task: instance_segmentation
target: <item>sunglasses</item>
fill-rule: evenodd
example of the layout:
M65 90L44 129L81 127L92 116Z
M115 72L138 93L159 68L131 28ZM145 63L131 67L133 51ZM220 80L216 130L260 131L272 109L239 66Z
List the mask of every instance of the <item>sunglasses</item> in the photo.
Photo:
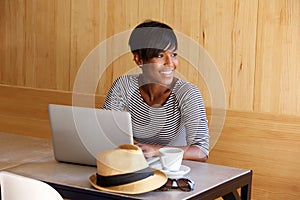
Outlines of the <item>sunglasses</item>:
M178 188L183 191L188 192L194 190L194 182L192 180L185 178L182 178L178 179L168 179L166 183L160 188L158 189L161 191L167 191L171 189L176 189ZM174 181L177 184L175 185L174 186Z

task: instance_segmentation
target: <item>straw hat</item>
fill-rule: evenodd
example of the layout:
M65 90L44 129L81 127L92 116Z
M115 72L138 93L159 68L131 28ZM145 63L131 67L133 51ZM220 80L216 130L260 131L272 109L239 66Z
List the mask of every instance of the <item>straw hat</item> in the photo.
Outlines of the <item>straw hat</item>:
M119 193L128 194L138 194L148 192L159 188L166 183L167 179L166 174L158 170L150 169L148 164L141 150L138 146L129 144L124 144L115 149L98 153L96 157L97 161L97 174L93 174L89 179L92 186L100 190Z

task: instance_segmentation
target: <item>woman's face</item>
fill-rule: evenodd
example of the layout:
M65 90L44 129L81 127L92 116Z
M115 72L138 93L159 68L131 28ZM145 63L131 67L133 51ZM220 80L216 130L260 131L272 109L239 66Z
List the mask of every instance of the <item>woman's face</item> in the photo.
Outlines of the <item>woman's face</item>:
M172 50L166 50L168 51L163 51L159 53L157 57L155 57L151 58L148 62L144 63L143 64L142 70L143 70L144 81L146 81L146 83L155 83L167 86L168 87L170 86L173 80L174 76L174 72L178 64L178 60L176 51Z

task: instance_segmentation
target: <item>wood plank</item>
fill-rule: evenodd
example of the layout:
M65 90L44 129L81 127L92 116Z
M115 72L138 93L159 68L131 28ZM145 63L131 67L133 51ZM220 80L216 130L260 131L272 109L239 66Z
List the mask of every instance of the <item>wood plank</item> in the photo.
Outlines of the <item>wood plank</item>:
M26 1L25 8L26 12L26 16L24 19L24 32L26 35L25 48L23 60L25 75L24 79L25 83L23 86L40 88L57 89L57 75L62 76L58 78L60 84L59 88L69 89L68 73L57 74L57 69L69 68L69 42L68 38L61 38L62 35L56 33L69 33L69 6L70 1L64 1L64 3L60 3L57 1ZM61 5L66 10L61 16ZM66 24L61 24L57 22L66 22ZM59 72L64 72L64 70L60 70ZM56 56L60 54L60 58ZM58 64L56 62L58 58Z
M95 88L97 88L98 80L99 77L97 77L99 70L98 68L103 66L97 66L98 62L92 63L92 59L89 63L84 63L89 67L89 71L86 72L84 66L82 66L84 61L89 54L100 42L104 33L105 36L105 30L99 30L104 27L100 25L100 12L101 8L100 3L104 1L93 0L85 1L76 0L71 2L71 43L70 56L71 54L70 63L71 66L70 71L70 81L72 86L74 87L75 82L78 81L82 83L80 91L84 92L84 89L88 93Z
M1 30L0 83L48 89L71 90L77 74L83 60L94 47L111 36L132 28L142 20L150 18L164 21L174 27L176 31L184 33L189 37L203 45L216 63L223 79L226 92L227 109L286 114L299 116L300 110L300 89L297 85L300 72L300 57L298 53L300 48L299 19L300 2L296 0L277 0L270 6L268 1L264 0L246 1L210 1L204 0L187 2L180 0L150 1L126 0L99 1L95 0L84 1L80 0L70 1L37 1L3 0L0 4L2 16L0 20ZM102 79L106 85L98 84L97 93L105 94L114 78L120 74L120 66L125 61L121 59L113 63L113 64ZM182 69L188 80L202 85L201 80L197 80L200 76L194 73L189 66L182 65ZM126 61L125 65L131 65L130 61ZM91 77L85 79L95 79L100 77Z
M299 54L300 48L300 2L297 0L288 0L290 1L279 0L272 4L267 0L259 0L257 43L255 82L255 99L254 108L256 112L269 112L281 114L295 115L299 115L300 111L300 89L298 85L300 74L300 58Z
M255 66L255 53L256 55L257 12L258 0L253 1L235 1L233 6L233 23L231 29L231 45L230 49L232 66L231 72L230 91L227 95L229 98L229 105L228 109L233 109L247 111L253 111L254 88Z
M72 93L68 91L61 91L30 88L10 86L6 85L0 85L0 132L16 133L20 134L36 136L41 137L50 137L50 130L48 116L48 104L53 104L72 105ZM100 107L104 100L104 96L92 96L83 94L81 99L83 100L79 106L90 107L84 102L90 102L89 99L94 97L95 101L94 107Z
M55 5L55 22L56 20L55 27L55 63L48 67L55 68L55 75L54 73L55 79L55 89L62 90L71 91L73 84L70 80L70 72L71 64L70 66L71 38L70 39L71 31L71 0L66 0L62 1L58 0ZM52 88L48 86L44 88Z
M256 36L257 0L255 1L202 1L199 13L201 13L199 22L201 23L201 32L198 33L202 36L201 42L203 46L208 52L216 64L222 76L226 93L226 107L229 109L235 109L249 111L253 110L253 90L255 66L255 62L254 58L255 54Z
M209 162L254 169L253 190L253 199L297 199L299 192L299 143L300 89L298 85L300 74L300 0L277 0L271 3L267 0L244 1L236 0L221 1L211 0L192 1L178 0L109 0L37 1L1 0L0 5L1 16L0 21L0 83L5 84L0 86L0 131L31 135L41 137L50 137L49 123L47 116L47 107L48 103L72 104L72 95L73 85L83 60L96 45L121 31L129 30L142 21L149 18L164 21L200 44L206 49L216 63L224 81L228 113L222 135L210 155ZM107 67L104 77L96 76L99 70L96 62L92 62L92 69L89 76L84 76L81 81L94 80L98 85L95 93L105 95L114 79L132 68L131 55L129 53L121 56ZM211 97L206 82L182 56L179 71L189 81L197 85L201 90L207 106L211 106ZM80 104L84 105L91 100L88 94ZM100 95L100 100L96 98L95 103L98 108L104 97ZM92 85L83 85L88 89L96 87ZM83 91L94 95L94 91Z
M254 170L253 185L253 199L277 199L280 197L287 199L294 199L299 195L300 175L299 170L300 162L298 158L300 151L299 145L300 141L300 117L292 116L286 116L263 113L241 112L228 110L227 114L224 129L217 143L212 150L208 162L235 167L250 169ZM67 91L45 90L29 88L0 85L0 131L49 138L50 136L50 131L47 108L49 103L72 105L72 92ZM100 107L104 100L104 96L95 96L95 107ZM208 115L211 116L211 109L208 109ZM87 103L91 97L86 95ZM85 107L85 102L81 105Z
M0 10L1 14L0 21L0 51L1 49L0 58L0 83L9 84L17 84L24 85L25 81L25 73L26 67L22 64L24 64L25 44L25 27L23 19L25 18L25 1L19 0L14 0L10 1L8 0L0 1Z
M274 115L265 113L253 113L232 111L228 111L223 131L217 143L211 152L210 157L208 162L213 163L230 166L249 169L253 169L253 199L294 199L300 195L300 162L298 158L300 153L300 118L293 116Z
M160 0L154 0L150 1L143 1L138 4L138 13L139 23L146 20L150 19L155 20L162 21L164 5L164 2Z

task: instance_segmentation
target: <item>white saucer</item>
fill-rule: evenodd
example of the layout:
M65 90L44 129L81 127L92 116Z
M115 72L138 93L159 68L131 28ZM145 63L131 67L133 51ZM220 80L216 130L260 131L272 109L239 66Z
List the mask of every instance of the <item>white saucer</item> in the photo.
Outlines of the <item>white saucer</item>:
M179 170L180 171L173 171L163 170L161 165L160 163L156 163L152 165L149 166L152 168L163 171L169 178L178 178L182 177L186 174L190 172L191 168L187 166L183 165L182 164Z

